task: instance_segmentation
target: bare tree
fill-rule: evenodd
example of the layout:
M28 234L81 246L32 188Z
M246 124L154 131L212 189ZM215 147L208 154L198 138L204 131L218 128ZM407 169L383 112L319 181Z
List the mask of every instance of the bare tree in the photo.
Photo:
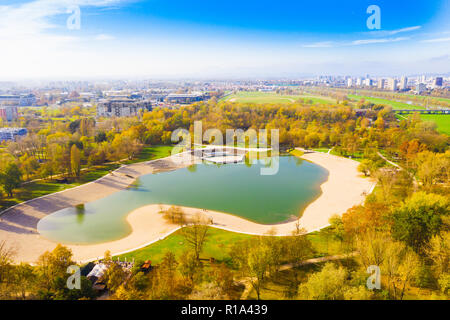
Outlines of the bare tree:
M201 252L207 239L208 228L207 221L201 214L197 213L192 220L189 226L181 230L186 241L193 250L196 258L198 261Z

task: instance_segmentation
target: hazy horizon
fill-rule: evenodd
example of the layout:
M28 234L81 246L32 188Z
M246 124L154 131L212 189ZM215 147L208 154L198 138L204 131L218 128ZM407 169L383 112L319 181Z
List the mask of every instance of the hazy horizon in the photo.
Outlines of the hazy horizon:
M4 45L0 53L1 81L41 79L49 80L86 79L229 79L294 78L319 75L382 76L425 74L444 74L450 72L450 24L449 20L450 4L443 0L419 1L365 1L336 3L330 0L313 3L306 1L231 1L216 3L200 0L187 2L183 1L141 0L5 0L0 6L0 39ZM371 14L366 11L371 4L380 7L380 29L369 30L367 21ZM73 16L80 7L79 29Z

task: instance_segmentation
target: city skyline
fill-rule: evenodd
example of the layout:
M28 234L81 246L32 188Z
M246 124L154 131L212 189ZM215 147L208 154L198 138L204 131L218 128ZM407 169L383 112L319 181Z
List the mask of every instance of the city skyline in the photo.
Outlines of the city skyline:
M445 19L450 11L449 4L441 0L412 2L404 1L360 1L356 4L348 2L337 5L330 1L316 3L284 1L282 5L264 1L213 3L203 1L166 3L162 1L80 0L74 1L28 0L24 1L3 1L0 7L0 40L7 44L0 53L1 80L44 79L139 78L282 78L330 74L356 76L367 74L374 76L392 76L447 73L450 60L450 23ZM368 30L367 19L372 15L366 11L370 5L378 5L381 15L381 29ZM80 7L79 30L73 16ZM76 28L67 28L72 23Z

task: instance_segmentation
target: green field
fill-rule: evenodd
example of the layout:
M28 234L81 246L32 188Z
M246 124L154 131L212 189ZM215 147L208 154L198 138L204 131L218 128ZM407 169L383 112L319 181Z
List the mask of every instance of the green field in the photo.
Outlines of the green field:
M274 92L237 92L239 93L232 94L222 99L222 101L236 102L245 103L255 103L259 104L268 103L280 103L284 104L293 103L300 99L304 99L307 103L309 101L313 104L319 103L322 104L326 104L335 103L336 101L332 98L310 95L284 95L278 94Z
M189 248L180 229L166 238L148 246L126 254L120 255L120 259L132 260L133 258L137 261L150 260L155 264L160 262L166 252L173 252L177 258L178 257ZM219 261L225 261L229 259L228 251L234 243L251 238L253 236L226 231L214 228L209 228L207 236L207 240L200 258L208 258L213 257Z
M390 106L395 110L395 109L399 110L400 109L425 109L425 108L421 106L413 105L401 102L394 101L386 99L370 97L366 96L362 96L350 94L349 93L348 97L354 100L360 101L361 99L365 99L365 101L370 102L376 104L380 104Z
M181 230L179 230L164 239L145 247L119 256L121 260L127 259L129 261L133 259L140 261L150 260L155 264L159 263L166 252L173 252L177 258L189 248L186 243ZM218 261L228 261L230 258L229 253L233 245L237 242L249 239L255 236L227 231L211 227L208 231L206 244L201 255L201 259L206 259L213 258ZM307 237L311 242L315 251L313 257L319 257L331 254L336 254L340 252L340 245L339 241L333 239L324 232L312 232Z
M125 162L127 164L133 163L153 160L167 157L171 155L171 152L173 148L173 146L160 145L155 145L157 146L150 146L144 147L140 154L133 159Z
M429 114L431 115L422 115L420 116L422 120L427 121L434 121L437 125L437 129L440 133L444 133L448 135L450 135L450 115L433 115Z
M4 197L0 199L0 211L7 208L20 203L26 201L46 195L75 187L98 179L121 166L116 163L109 164L94 166L85 171L83 171L81 177L77 180L70 183L60 183L50 180L41 180L25 184L19 189L15 190L13 199Z
M424 107L390 100L386 99L355 95L349 94L348 97L358 101L364 98L366 101L378 104L382 104L391 106L394 110L397 109L425 109ZM420 115L421 119L425 121L434 121L437 125L437 130L441 133L450 134L450 115ZM408 117L404 115L397 115L398 119L404 119ZM444 101L450 101L450 99L440 98L435 98Z
M450 117L449 115L429 114L421 114L420 117L423 121L432 121L436 123L438 132L450 135ZM407 117L411 115L404 115L396 114L396 116L399 120L403 120L409 118Z
M431 96L414 95L410 94L399 94L405 96L412 98L420 98L432 100L436 100L445 102L450 103L450 98L435 97Z

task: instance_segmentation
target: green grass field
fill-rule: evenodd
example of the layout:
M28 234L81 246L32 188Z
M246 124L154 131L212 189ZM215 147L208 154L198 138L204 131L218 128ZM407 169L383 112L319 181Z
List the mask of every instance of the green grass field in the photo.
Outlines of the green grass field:
M144 147L142 151L135 159L124 162L127 164L140 162L153 160L167 157L171 155L171 152L173 148L173 146L161 145L158 145L154 146L150 146Z
M162 259L166 252L173 252L177 258L189 248L182 234L181 229L163 239L145 247L119 256L121 260L127 258L128 261L132 260L139 261L151 260L153 264L158 264ZM239 241L247 240L255 236L227 231L211 227L208 231L207 240L200 258L206 259L213 258L218 261L229 261L230 258L229 253L233 244ZM323 232L315 232L307 235L311 242L315 251L313 257L318 257L325 256L329 254L336 254L340 252L340 243L328 236Z
M284 95L278 94L274 92L238 92L238 93L230 95L226 97L220 101L225 101L245 103L252 103L261 104L265 103L276 104L284 104L293 103L300 99L304 99L307 101L311 101L313 105L317 103L324 104L328 104L337 102L334 99L326 97L322 97L310 95Z
M314 151L325 153L328 153L330 148L313 148Z
M370 102L376 104L381 104L389 106L391 106L393 110L398 109L425 109L425 108L421 106L413 105L401 102L394 101L386 99L369 97L367 96L362 96L350 94L349 93L348 97L354 100L360 101L358 100L364 99L368 102Z
M437 129L440 133L444 133L448 135L450 135L450 115L433 115L429 114L431 115L422 115L420 116L422 120L427 121L434 121L437 125Z
M448 115L435 115L421 114L420 117L423 121L432 121L436 123L438 132L450 135L450 116ZM408 118L408 115L404 115L396 114L396 116L399 120L403 120Z
M180 229L166 238L148 246L126 254L120 255L121 260L126 257L128 261L134 258L137 261L150 260L155 264L160 262L166 252L173 252L177 258L178 257L189 248ZM212 257L219 261L226 261L230 258L228 254L229 250L234 243L251 238L253 236L226 231L214 228L209 228L207 236L207 240L200 258L208 258Z
M431 96L414 95L410 94L401 94L400 92L400 95L406 96L412 98L418 97L421 98L427 99L427 98L431 100L436 100L445 102L450 103L450 98L435 97Z
M13 199L4 197L0 199L0 210L2 210L17 204L36 198L53 193L61 191L75 187L98 179L119 167L119 164L108 164L104 165L94 166L87 170L82 172L80 179L69 183L61 183L51 180L42 180L25 184L19 189L15 190Z

